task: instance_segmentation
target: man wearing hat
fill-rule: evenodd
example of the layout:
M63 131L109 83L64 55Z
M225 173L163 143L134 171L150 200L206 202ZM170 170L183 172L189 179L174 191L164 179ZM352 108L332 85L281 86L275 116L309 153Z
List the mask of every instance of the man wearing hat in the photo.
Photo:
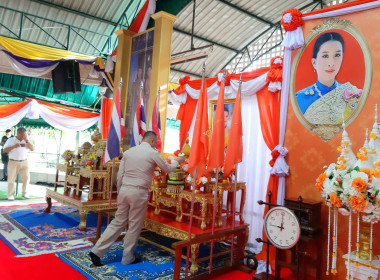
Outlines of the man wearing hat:
M1 152L1 156L3 165L3 179L2 177L1 181L7 181L8 173L8 162L9 160L8 153L4 153L3 151L3 147L6 141L11 137L12 137L10 128L5 131L6 133L7 134L2 137L0 145L2 146Z

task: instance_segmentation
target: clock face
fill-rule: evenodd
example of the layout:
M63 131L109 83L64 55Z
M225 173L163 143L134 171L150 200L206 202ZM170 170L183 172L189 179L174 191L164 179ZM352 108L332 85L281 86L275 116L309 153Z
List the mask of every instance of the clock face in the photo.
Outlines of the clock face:
M268 239L272 244L278 248L283 249L287 249L292 247L296 244L299 239L300 235L300 227L299 222L297 218L292 211L287 208L283 207L275 207L268 211L265 217L264 223L264 227L266 235Z

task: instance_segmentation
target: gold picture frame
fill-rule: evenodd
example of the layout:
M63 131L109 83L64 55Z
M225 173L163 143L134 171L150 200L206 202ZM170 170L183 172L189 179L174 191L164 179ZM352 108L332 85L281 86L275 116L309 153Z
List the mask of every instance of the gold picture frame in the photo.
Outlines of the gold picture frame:
M342 120L344 119L346 126L350 125L360 113L365 103L368 96L371 84L372 74L372 61L370 51L367 43L362 33L348 20L340 19L335 17L326 19L321 24L314 27L305 39L305 45L297 51L293 61L291 72L290 97L293 109L298 119L304 127L313 133L317 134L323 141L327 142L336 134L342 130ZM319 73L314 73L311 65L312 58L310 54L313 49L315 41L320 34L334 32L349 40L344 41L342 64L338 71L335 82L340 84L328 92L332 98L328 99L328 97L321 99L322 95L318 89L313 90L313 86L299 88L298 84L305 83L305 78L316 79L312 83L319 81L319 77L313 78ZM301 100L300 94L309 95L315 94L316 100L308 106L312 109L316 108L312 117L301 109L296 93ZM354 92L359 92L361 89L360 95L353 101L342 98L345 91L345 87ZM363 71L352 65L355 59L357 63L361 65L360 69L364 69ZM351 80L360 81L357 86L350 85ZM315 101L320 101L315 106L311 107ZM344 69L345 65L351 66L349 69ZM343 80L342 82L338 81L338 75ZM363 56L363 61L357 61ZM340 107L336 104L342 103ZM350 73L351 76L343 73ZM354 54L353 49L357 50ZM339 117L337 115L341 113Z
M225 146L226 146L228 142L229 132L231 125L231 121L234 108L235 104L235 99L225 99L224 102L224 108L226 113L228 110L228 115L225 115ZM210 142L212 137L213 125L215 114L217 104L217 100L211 100L209 103L209 128Z

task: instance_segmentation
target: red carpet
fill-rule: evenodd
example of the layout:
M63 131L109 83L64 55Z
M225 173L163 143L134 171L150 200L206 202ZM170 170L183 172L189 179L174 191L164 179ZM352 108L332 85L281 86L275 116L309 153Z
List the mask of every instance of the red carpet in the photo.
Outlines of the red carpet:
M65 280L69 279L76 280L86 280L87 278L66 264L53 254L48 254L30 257L16 257L15 253L2 241L0 239L0 265L1 263L0 276L0 280L19 280L23 279L32 280ZM211 279L218 280L228 280L232 279L247 280L251 280L254 273L249 274L239 271L233 271ZM295 278L290 271L284 270L281 274L284 280L290 280Z
M17 280L21 279L34 280L46 280L50 279L61 280L65 280L69 279L76 280L84 280L88 279L63 262L53 254L48 254L31 257L15 257L15 254L4 242L0 241L0 264L1 262L0 277L1 280Z
M0 277L1 280L19 280L23 279L34 280L65 280L69 279L76 280L86 280L87 278L66 264L53 254L47 254L39 256L29 257L16 257L12 250L0 240L0 264L1 262ZM211 279L218 280L228 280L232 279L247 280L251 280L254 273L249 274L239 271L233 271ZM285 280L296 279L289 271L285 271L282 274Z

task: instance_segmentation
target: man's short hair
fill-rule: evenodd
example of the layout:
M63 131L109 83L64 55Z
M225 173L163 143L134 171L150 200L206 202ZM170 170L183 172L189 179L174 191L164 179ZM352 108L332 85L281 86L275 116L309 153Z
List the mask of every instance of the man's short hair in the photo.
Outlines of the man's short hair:
M12 130L8 129L5 131L6 133L11 132L11 131Z
M142 140L144 140L151 137L157 137L157 134L155 132L151 131L147 131L144 135Z
M26 129L24 127L20 127L17 129L17 133L22 132L26 132Z

